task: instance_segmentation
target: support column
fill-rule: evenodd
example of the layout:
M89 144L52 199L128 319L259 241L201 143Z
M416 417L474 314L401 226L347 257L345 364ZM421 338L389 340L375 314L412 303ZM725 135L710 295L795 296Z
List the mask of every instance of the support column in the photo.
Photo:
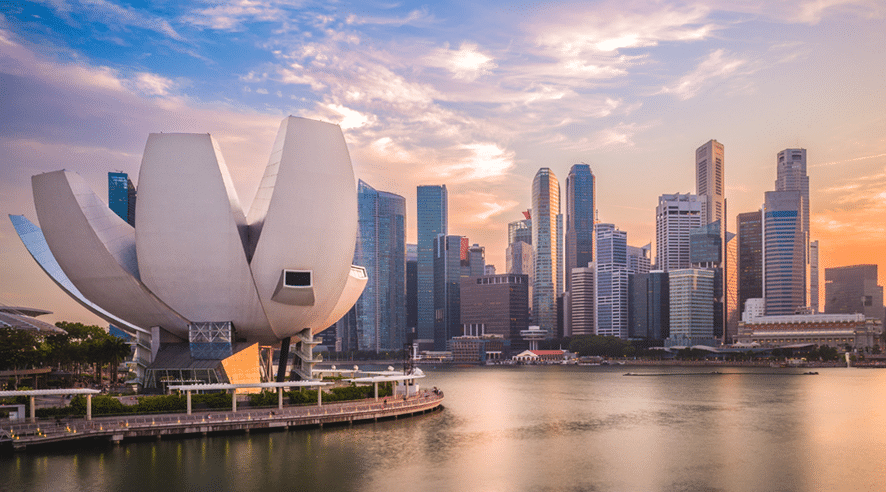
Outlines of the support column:
M288 337L281 340L280 350L277 375L276 382L285 382L286 370L289 356L289 352L291 340L291 337Z
M379 397L378 392L378 382L375 382L374 385L374 391L375 401L378 401Z
M283 406L283 388L279 388L277 389L278 395L278 409L282 410Z
M36 420L35 403L35 395L34 397L33 395L29 397L30 407L30 418L31 422L35 422Z
M236 389L232 390L232 412L237 412L237 398Z
M322 406L322 386L318 386L318 406Z
M187 409L187 414L190 415L192 414L192 391L187 389L186 393Z
M92 394L87 394L87 399L86 416L87 420L91 420L92 418Z

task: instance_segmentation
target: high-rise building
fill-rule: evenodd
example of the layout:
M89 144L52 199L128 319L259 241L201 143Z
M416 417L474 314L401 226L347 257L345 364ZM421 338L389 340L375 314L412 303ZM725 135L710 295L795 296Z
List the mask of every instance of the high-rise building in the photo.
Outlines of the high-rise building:
M134 227L135 223L136 188L126 173L118 172L108 172L108 203L111 210L122 219Z
M829 314L851 314L858 313L863 314L868 318L884 319L884 294L883 287L878 285L878 266L874 263L830 268L825 268L825 293L826 297L825 312Z
M738 309L740 313L744 312L747 299L763 298L763 249L762 226L762 211L751 212L738 214L737 220L738 286Z
M562 243L558 232L563 221L557 219L560 215L560 190L556 175L548 168L541 168L535 176L532 186L532 243L535 266L534 273L532 310L535 323L549 333L555 333L557 326L557 297L562 281L562 275L559 269L558 253L562 250Z
M597 257L596 264L596 334L628 339L628 280L629 274L627 256L626 232L618 230L613 224L596 224L596 233Z
M588 164L573 164L566 178L565 248L564 272L568 272L577 267L584 267L594 260L595 185L595 177ZM566 290L570 290L571 276L566 275Z
M418 241L417 272L418 312L417 338L421 340L434 340L435 313L434 286L434 265L435 253L434 242L438 235L448 233L448 207L447 190L445 185L417 186L417 237Z
M418 315L417 280L417 244L406 244L406 322L407 334L413 332L417 326Z
M484 275L496 275L496 269L495 265L490 264L486 264L484 268Z
M629 337L657 340L663 340L669 336L669 318L670 314L669 281L668 273L659 270L655 270L647 273L640 273L629 276L628 296L629 300Z
M508 223L508 245L518 241L524 242L528 244L532 244L532 224L530 211L523 212L526 219L516 221Z
M651 243L641 247L637 247L628 245L627 250L628 268L629 272L639 274L649 273L651 266L651 251L652 247Z
M726 311L726 330L724 334L724 343L729 344L733 343L738 334L738 324L741 319L741 311L739 307L738 274L738 235L727 232L726 257L725 268L724 307Z
M690 252L690 231L703 225L702 202L695 194L661 194L656 211L656 268L666 272L675 269L684 269L691 267Z
M725 207L724 162L724 146L715 140L710 140L696 150L696 193L703 202L703 225L717 221L725 224L726 211Z
M810 212L809 189L809 179L807 174L806 149L786 149L778 153L777 160L777 177L775 183L775 191L798 191L800 196L802 219L800 223L800 233L803 237L804 267L802 272L803 292L805 301L802 306L806 307L812 305L810 296L812 291L810 265L811 256L810 249Z
M714 293L714 271L705 269L692 269L672 270L668 272L669 280L670 311L669 322L671 345L689 345L715 343L713 329L714 306L711 300Z
M765 193L762 230L763 242L763 294L766 316L791 315L808 306L805 287L806 271L806 236L802 228L804 223L802 198L800 191L771 191Z
M460 306L460 288L463 268L462 261L466 257L467 253L462 247L463 236L440 234L434 242L434 350L442 351L446 349L446 344L452 337L461 335Z
M405 199L401 196L375 189L360 179L358 185L358 223L359 231L354 263L365 267L369 280L356 305L358 341L358 349L373 351L399 350L404 344L406 328L406 301L405 297L406 265L405 220L406 208Z
M528 329L528 276L516 274L500 274L461 278L461 321L464 335L482 336L487 335L498 335L510 341L511 348L522 348L524 344L519 331Z
M596 334L596 300L597 294L595 286L596 282L596 262L591 262L585 267L576 267L571 270L571 288L568 293L569 313L568 336L591 335Z
M478 245L477 243L468 247L467 260L467 264L463 263L462 277L476 277L485 275L485 248Z
M820 307L819 303L820 291L819 260L819 241L809 241L809 261L810 283L810 306L814 314L820 312Z
M724 277L724 267L721 222L718 220L690 231L690 259L692 268L707 269L714 272L714 296L711 300L714 314L713 323L713 333L715 338L722 338L726 321L724 316L725 312L724 287L723 281Z

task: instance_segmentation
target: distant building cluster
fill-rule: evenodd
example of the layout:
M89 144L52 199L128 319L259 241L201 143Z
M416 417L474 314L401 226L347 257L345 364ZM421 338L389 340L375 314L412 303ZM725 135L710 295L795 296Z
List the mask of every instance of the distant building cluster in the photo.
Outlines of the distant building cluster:
M523 212L521 219L508 223L504 270L485 264L485 248L449 231L447 185L425 185L417 187L417 244L406 244L407 204L402 196L377 190L361 180L358 185L359 232L353 264L365 267L370 281L356 306L330 329L321 334L324 345L339 351L396 351L404 348L436 354L450 352L460 360L494 361L521 353L540 340L585 335L604 335L627 339L640 339L668 346L715 345L736 343L775 346L804 343L869 347L877 344L877 331L884 316L883 287L877 285L877 265L854 265L824 269L824 306L820 306L819 243L811 239L809 189L806 149L785 149L776 155L774 190L765 192L759 209L735 214L735 232L728 232L724 145L712 139L695 150L696 192L661 193L655 211L655 241L638 247L628 244L627 233L614 224L600 221L596 203L597 180L589 164L577 163L568 170L562 202L560 183L551 168L539 168L528 191L532 208ZM134 224L135 187L124 173L109 173L109 204L120 217Z

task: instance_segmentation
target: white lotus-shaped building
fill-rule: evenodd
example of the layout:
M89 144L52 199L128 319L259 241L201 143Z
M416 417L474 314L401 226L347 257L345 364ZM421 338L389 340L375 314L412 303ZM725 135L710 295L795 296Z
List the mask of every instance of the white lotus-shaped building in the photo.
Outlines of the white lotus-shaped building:
M310 345L314 335L337 321L355 304L367 281L364 268L352 266L357 229L357 199L353 169L341 129L336 125L292 116L283 120L250 213L244 214L217 142L208 134L151 134L147 141L139 174L134 228L116 215L76 173L64 170L35 175L32 182L36 211L45 241L65 280L29 246L33 256L58 284L93 312L122 328L167 333L191 343L191 348L212 340L218 329L229 330L229 343L235 340L273 344L294 336Z

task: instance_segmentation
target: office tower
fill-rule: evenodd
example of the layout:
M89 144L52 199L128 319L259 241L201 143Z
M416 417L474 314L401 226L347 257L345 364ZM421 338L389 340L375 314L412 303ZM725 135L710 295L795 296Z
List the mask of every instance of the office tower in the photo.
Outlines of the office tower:
M496 275L496 269L495 265L490 264L486 264L484 268L484 275L488 276L491 275Z
M596 282L596 262L591 262L585 267L576 267L571 270L571 288L568 294L569 310L569 336L592 335L596 334L596 302L597 294L595 286Z
M418 251L417 262L418 313L417 338L421 340L434 340L435 313L434 308L435 303L434 296L434 241L439 234L448 234L448 209L447 190L445 185L428 185L417 187L417 227Z
M741 311L739 307L738 266L738 235L727 232L727 239L726 250L724 298L726 314L726 330L724 334L724 343L729 344L733 343L738 334L738 324L741 318Z
M412 333L417 326L418 312L417 287L417 244L406 244L406 323L407 333Z
M656 268L665 271L689 268L691 264L690 257L690 231L703 225L702 202L695 194L661 194L656 211Z
M820 312L819 300L820 294L819 260L819 241L809 241L809 257L810 287L810 306L814 314Z
M800 191L771 191L765 193L765 202L763 212L763 296L765 300L765 316L782 315L791 315L807 306L805 283L806 275L806 238L802 228L803 220L803 206Z
M565 225L565 249L564 272L571 272L572 268L583 267L594 260L595 181L595 177L588 164L573 164L566 178ZM570 289L571 275L566 275L566 290Z
M108 172L108 203L111 210L122 219L134 227L135 221L136 188L126 173L118 172Z
M686 345L715 343L713 329L714 306L711 302L714 292L714 274L712 270L691 268L687 269L672 270L668 272L669 278L670 313L669 318L671 344L679 345Z
M349 352L358 350L357 321L356 304L340 319L336 323L334 326L336 336L335 349L338 352Z
M696 193L703 202L703 224L719 221L725 224L726 211L725 207L724 162L724 146L715 140L710 140L696 150L696 180L697 186Z
M649 273L651 266L651 243L641 247L637 247L628 245L627 249L628 269L631 274L636 273L638 274Z
M535 322L542 329L552 333L556 333L557 317L557 296L562 277L559 267L558 254L561 249L561 241L558 232L560 221L558 221L560 201L559 196L560 190L556 175L548 168L541 168L535 176L532 186L532 243L535 263L534 272L532 311Z
M476 336L489 335L499 335L510 341L512 348L523 347L523 342L519 331L528 329L528 276L515 274L503 274L499 275L486 275L461 279L461 320L464 334Z
M467 257L467 252L462 246L463 236L440 234L434 241L434 332L433 336L434 350L442 351L446 349L446 342L453 337L461 334L460 310L460 289L462 274L462 260Z
M477 243L469 247L467 253L467 263L465 268L462 273L462 277L476 277L485 275L485 248L478 245ZM463 239L467 242L467 237Z
M612 224L596 224L596 233L597 257L596 264L596 334L624 338L628 338L628 310L627 305L629 273L627 259L626 233L618 229Z
M747 299L763 298L763 249L762 226L762 214L760 210L754 212L742 213L737 216L738 260L738 309L740 313L744 312Z
M526 218L522 220L511 222L508 225L508 245L518 241L524 242L528 244L532 244L532 224L530 211L529 210L522 212Z
M643 338L655 340L663 340L669 336L670 299L669 274L658 269L647 273L640 273L629 276L628 292L629 300L629 338Z
M882 286L877 285L878 277L878 266L874 263L830 268L825 268L825 293L826 297L825 312L829 314L849 314L860 313L869 318L883 319L884 313L884 295Z
M786 149L778 153L777 160L777 177L775 183L775 191L798 191L800 196L802 219L800 225L800 232L804 237L804 268L802 272L803 292L805 301L802 306L812 306L810 297L811 291L810 256L810 212L809 189L809 179L806 173L807 168L806 155L806 149Z
M564 217L561 213L556 216L556 235L557 239L556 260L557 269L556 286L556 294L559 298L564 292L565 286L565 279L564 268L565 256L563 236L564 230Z
M354 263L365 267L369 281L357 303L358 345L360 350L374 351L399 350L404 342L406 323L406 303L405 296L406 264L405 221L406 205L403 196L376 190L360 179L358 185L358 223L359 231Z
M724 332L725 322L724 311L723 256L722 258L723 248L722 243L720 221L718 220L690 231L690 260L692 268L707 269L714 272L714 296L711 300L714 314L713 323L713 331L714 337L721 338Z

